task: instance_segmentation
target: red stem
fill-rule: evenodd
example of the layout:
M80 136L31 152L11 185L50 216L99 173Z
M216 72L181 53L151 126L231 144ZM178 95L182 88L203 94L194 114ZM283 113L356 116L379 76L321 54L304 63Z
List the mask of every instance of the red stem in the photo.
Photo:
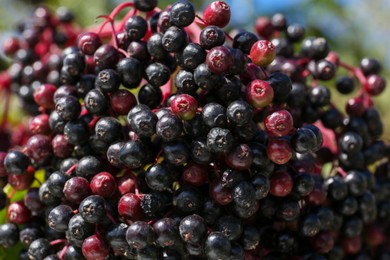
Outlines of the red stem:
M67 249L68 249L69 245L67 244L66 244L61 251L59 255L60 260L63 260L65 254Z
M155 163L157 163L159 159L159 158L161 155L163 151L164 150L160 150L157 155L155 159Z
M138 180L137 176L135 175L134 174L131 170L128 170L127 173L129 174L130 178L132 178L134 181L135 194L138 196L140 195L139 191Z
M347 174L340 166L339 168L338 166L337 171L342 177L346 177L347 175Z
M54 245L62 243L66 243L68 241L65 239L55 239L57 240L52 240L50 243L50 245Z
M344 68L350 71L354 72L355 70L356 69L352 66L348 64L341 61L339 61L339 66Z
M89 129L93 129L95 126L95 125L100 118L101 117L95 116L93 118L88 124Z
M69 168L65 174L68 175L70 175L72 171L76 168L78 164L77 163L75 164Z
M114 20L116 16L119 12L125 8L130 7L134 7L134 6L133 2L127 2L120 4L114 8L110 15L108 16L113 20ZM98 31L98 33L99 35L102 31L104 27L108 22L108 20L105 20L100 27Z
M116 222L112 215L108 212L106 212L106 215L110 220L113 224L116 224Z

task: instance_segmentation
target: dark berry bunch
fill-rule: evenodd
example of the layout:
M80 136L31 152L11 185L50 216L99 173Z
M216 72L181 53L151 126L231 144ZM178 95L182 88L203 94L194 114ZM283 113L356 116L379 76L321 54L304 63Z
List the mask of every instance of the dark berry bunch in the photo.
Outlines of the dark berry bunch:
M364 58L358 67L345 64L322 37L306 37L304 26L288 22L282 14L257 19L254 33L240 29L231 37L223 28L229 24L231 9L224 1L216 1L207 6L202 15L197 14L191 2L180 0L160 11L155 0L135 0L120 4L108 15L101 15L102 26L81 29L73 23L73 15L63 7L53 14L47 8L39 7L31 17L18 27L19 36L8 40L2 50L14 61L7 70L0 72L0 84L4 106L0 135L1 140L0 165L0 208L6 213L6 222L0 224L0 247L6 248L21 245L20 259L207 259L211 260L270 259L384 259L389 257L390 200L389 147L382 139L383 124L371 98L384 90L386 82L380 75L381 65L375 58ZM7 123L11 95L17 95L29 119L16 126ZM339 94L354 94L342 112L332 102L329 81L334 83ZM117 15L130 6L130 11L118 22ZM23 194L23 199L15 200L14 194ZM42 181L37 177L40 172L45 172Z

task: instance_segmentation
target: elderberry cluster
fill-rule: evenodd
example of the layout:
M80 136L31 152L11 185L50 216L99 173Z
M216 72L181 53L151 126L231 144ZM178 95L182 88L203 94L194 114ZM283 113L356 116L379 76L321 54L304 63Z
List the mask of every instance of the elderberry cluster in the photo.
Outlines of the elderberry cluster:
M380 61L365 57L357 68L345 63L329 46L325 38L305 36L305 27L288 21L281 13L256 19L255 33L238 29L232 37L224 29L229 23L231 12L229 5L222 1L211 2L200 16L190 1L180 0L162 10L157 7L157 0L135 0L120 4L108 15L99 16L103 21L100 27L78 28L70 11L60 7L55 15L43 7L37 8L32 16L18 27L19 35L6 41L3 51L13 60L11 66L0 74L0 86L4 93L3 121L0 128L2 142L0 156L0 209L6 211L6 223L0 223L0 246L6 248L22 244L20 259L85 259L89 260L106 259L207 259L211 260L270 259L389 259L390 196L389 147L382 139L383 124L371 98L382 93L387 83L381 75ZM16 96L30 119L14 127L7 122L9 99ZM353 95L342 112L333 104L328 81L333 80L338 93ZM129 6L130 11L118 22L117 14ZM23 200L13 200L13 194L25 192ZM44 170L44 179L40 182L36 176Z

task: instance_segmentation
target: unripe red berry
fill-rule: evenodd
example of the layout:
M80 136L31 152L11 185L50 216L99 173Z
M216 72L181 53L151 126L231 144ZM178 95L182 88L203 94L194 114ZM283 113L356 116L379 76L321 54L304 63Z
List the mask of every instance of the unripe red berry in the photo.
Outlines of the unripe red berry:
M267 66L275 59L276 55L276 48L274 44L270 41L266 40L258 40L252 47L250 51L250 57L253 63L259 66L263 67Z
M209 25L213 25L217 26L221 28L225 27L229 22L230 21L231 13L230 7L226 2L220 1L214 1L206 7L205 11L204 11L203 15L205 22Z
M260 108L264 107L268 105L272 102L274 96L274 92L273 89L270 84L266 81L264 81L256 79L251 82L246 88L246 96L247 102L251 105L256 108Z
M190 95L186 94L181 94L173 98L170 106L171 108L173 113L177 115L180 119L185 120L190 120L195 117L198 106L198 104L195 98Z

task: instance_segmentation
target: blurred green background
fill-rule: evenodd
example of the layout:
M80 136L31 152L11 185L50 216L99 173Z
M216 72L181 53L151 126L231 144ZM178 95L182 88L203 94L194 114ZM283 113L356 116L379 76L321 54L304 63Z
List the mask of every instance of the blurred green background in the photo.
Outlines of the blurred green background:
M252 30L254 22L257 16L270 16L276 12L280 12L285 14L289 22L297 22L303 24L307 29L307 35L325 36L329 40L331 48L339 53L343 60L353 65L357 65L362 57L374 57L383 62L384 66L383 74L389 83L390 81L389 73L390 63L390 29L388 25L390 21L388 14L390 10L390 0L258 0L225 0L230 4L232 11L231 28L244 28ZM36 5L43 4L50 6L53 10L60 6L66 6L75 13L78 23L85 26L100 22L95 19L97 15L109 13L115 6L124 1L113 0L0 0L0 43L7 35L11 34L15 23L27 16ZM374 100L380 109L386 125L386 136L390 137L390 88L387 88L384 94ZM334 103L344 109L345 100L350 96L342 96L336 92L333 92ZM211 0L198 0L192 1L198 10L202 10ZM163 7L174 2L174 0L159 0L159 6ZM334 89L331 82L326 84ZM340 69L341 74L346 72Z

